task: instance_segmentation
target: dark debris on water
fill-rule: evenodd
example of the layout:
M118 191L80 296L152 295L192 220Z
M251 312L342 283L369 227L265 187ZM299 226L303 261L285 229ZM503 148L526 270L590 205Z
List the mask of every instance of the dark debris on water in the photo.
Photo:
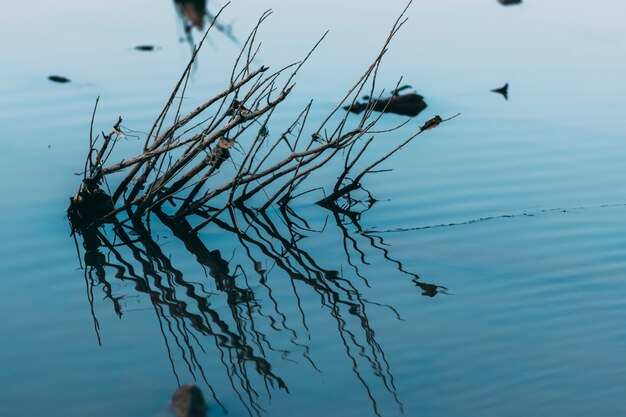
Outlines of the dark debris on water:
M48 77L48 80L58 83L69 83L71 80L63 76L56 75L52 75Z
M134 49L139 51L148 52L154 51L158 49L159 48L153 45L139 45L134 47Z
M507 82L505 85L499 88L494 89L490 90L495 93L501 94L507 101L508 99L508 89L509 85Z
M352 113L359 114L368 109L378 112L391 113L405 116L414 117L418 115L427 107L424 97L416 93L398 94L398 92L406 88L410 88L410 86L405 86L393 91L391 96L387 98L374 99L367 96L363 97L364 102L356 102L350 105L342 107L343 109Z

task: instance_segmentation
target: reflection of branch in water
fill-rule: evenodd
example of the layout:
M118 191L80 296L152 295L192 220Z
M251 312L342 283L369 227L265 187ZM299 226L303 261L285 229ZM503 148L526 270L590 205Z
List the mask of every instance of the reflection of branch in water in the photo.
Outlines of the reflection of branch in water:
M422 295L426 296L433 297L439 293L448 294L448 288L446 287L422 282L421 278L418 274L405 270L402 263L395 259L390 257L389 252L384 246L386 245L382 237L363 234L363 236L369 240L372 247L381 251L385 259L397 265L397 269L402 273L411 276L415 285L422 289ZM378 244L374 241L377 239L379 240Z
M386 307L400 320L400 314L391 306L365 299L353 281L337 270L322 266L315 257L301 246L306 235L314 234L307 222L285 207L280 209L281 222L274 222L267 212L258 212L242 207L230 212L230 221L215 217L213 224L237 239L253 269L245 268L240 260L226 261L218 250L209 250L185 217L175 218L156 208L152 213L184 246L215 283L216 293L208 293L201 284L187 281L155 240L142 220L136 218L112 227L113 241L100 228L81 232L85 249L86 277L91 293L95 286L101 286L121 318L123 296L115 296L105 274L112 270L116 279L133 283L136 291L148 296L158 320L174 375L180 384L180 373L174 358L180 355L188 373L204 381L218 404L217 394L209 384L200 355L206 353L203 342L207 336L213 340L233 391L252 416L264 413L256 379L249 371L251 365L263 382L264 390L270 400L275 389L288 391L286 384L275 372L266 358L271 352L294 364L289 351L274 344L274 333L285 331L291 345L295 347L316 372L322 372L311 356L310 348L303 340L312 338L301 300L303 291L312 290L334 322L353 373L370 400L375 413L379 415L378 398L368 373L375 377L393 398L401 412L404 408L398 396L391 368L368 317L368 306ZM365 286L371 286L364 271L371 262L367 248L371 247L421 288L425 295L433 295L446 288L421 282L418 275L405 270L401 262L392 258L382 238L353 232L361 232L360 213L349 209L361 203L349 195L342 211L333 212L335 223L341 232L346 259ZM301 325L294 326L275 296L267 278L271 275L286 276L291 286ZM221 296L228 310L220 313L209 304L208 298ZM261 303L258 291L264 291L269 302ZM212 212L197 211L196 215L207 218ZM255 288L251 272L257 276L259 286ZM370 195L366 209L375 201ZM101 253L103 247L109 252L108 258ZM93 305L93 295L88 295L89 302Z
M246 336L256 333L254 328L244 322L252 319L251 315L243 316L242 312L247 311L251 296L248 290L243 290L234 286L233 277L228 275L228 264L219 257L219 252L209 254L214 257L204 259L210 267L219 289L227 294L227 302L231 308L233 319L237 324L237 330L233 331L214 309L210 308L206 297L196 294L195 287L184 280L181 272L175 269L145 228L140 222L135 222L130 230L139 238L137 243L132 240L123 226L114 228L115 236L129 249L135 261L139 263L143 276L139 275L133 265L125 260L121 253L102 232L97 231L95 237L85 240L92 244L97 243L110 251L115 261L105 263L103 254L96 258L102 261L97 265L92 262L87 262L88 275L94 272L100 277L97 283L104 285L105 293L110 294L110 287L104 275L104 266L116 269L116 278L133 281L137 291L147 294L153 305L163 333L169 357L175 376L179 379L173 359L169 337L174 341L190 374L195 377L196 371L208 385L217 403L216 394L208 382L196 352L196 347L205 351L193 329L201 334L214 337L217 349L221 352L221 359L229 377L231 385L251 414L260 414L261 409L257 402L258 395L254 391L245 363L253 363L258 374L262 376L267 384L287 390L285 383L271 371L271 365L261 356L256 355ZM184 289L187 296L196 301L200 314L190 312L186 302L178 300L176 288ZM115 309L121 311L117 298L109 296L114 302ZM245 309L240 308L240 303L247 304ZM258 336L256 340L266 339L266 336ZM213 330L212 324L216 325L219 330ZM247 396L245 402L242 395ZM92 287L97 281L92 281Z
M342 234L342 238L343 249L348 263L354 270L356 275L363 280L368 287L371 287L367 279L360 272L357 264L352 261L352 257L350 253L349 247L356 251L362 265L369 265L365 257L365 253L359 249L356 239L352 237L347 228L345 222L347 218L353 226L359 231L362 229L359 223L362 213L370 209L376 201L370 196L368 203L362 211L357 211L354 209L356 205L361 204L361 201L357 200L352 197L352 193L348 193L342 197L346 202L340 207L337 202L333 202L325 207L331 211L336 224L339 228Z
M298 246L299 239L286 239L265 212L255 213L242 207L243 218L246 222L248 233L238 233L236 227L217 219L216 224L225 230L238 234L239 239L248 254L252 252L250 245L254 246L271 259L277 267L287 273L293 282L302 282L319 294L323 306L329 308L332 317L336 320L339 333L348 357L353 364L352 371L363 386L371 401L374 411L378 414L377 403L370 387L361 373L355 354L369 362L369 368L373 370L375 375L380 378L385 387L393 396L402 411L403 407L398 398L392 374L381 347L376 341L366 313L366 301L350 281L340 276L338 272L320 267L312 257ZM359 342L354 332L349 329L347 320L342 317L342 306L346 306L346 312L357 319L363 331L363 337L369 349Z
M362 228L359 223L362 213L370 209L376 201L369 192L360 186L356 187L367 193L367 204L363 204L362 200L352 197L354 190L343 196L344 203L340 206L337 202L322 205L332 213L336 224L341 231L343 240L343 248L348 263L354 268L356 275L362 278L369 288L369 283L359 270L358 266L351 259L350 248L355 251L362 265L369 265L365 257L365 250L359 247L358 239L354 238L348 229L349 225L354 227L356 234L362 232ZM373 368L381 378L386 388L393 396L401 411L403 412L403 406L398 397L392 372L383 350L372 337L368 342L372 348L372 354L375 359L372 364ZM414 283L423 290L422 295L434 296L439 292L445 292L448 288L421 282L419 275L405 270L401 262L391 257L382 237L377 245L373 237L366 235L362 235L368 242L370 247L382 253L385 259L395 264L398 270L404 274L411 276ZM363 300L362 306L363 310L362 320L367 320L364 303L387 307L395 313L397 318L402 319L394 307ZM378 352L381 356L382 361L385 365L385 371L383 374L379 359L375 358ZM362 212L354 208L359 205L363 206ZM350 308L350 314L355 314L357 310ZM390 378L388 382L385 374ZM349 333L354 341L354 336ZM372 399L369 389L368 394ZM360 375L356 376L361 380ZM354 370L358 375L358 370Z
M211 391L215 400L223 407L217 398L215 392L209 383L199 362L190 341L190 336L197 341L196 337L190 332L182 315L185 307L175 298L175 292L171 284L171 276L181 273L172 268L168 270L167 267L172 267L167 258L151 258L148 251L156 245L147 234L143 226L139 230L131 229L131 231L139 236L138 241L144 244L144 249L137 246L123 228L119 227L115 229L115 234L126 247L130 249L135 260L142 266L143 276L139 276L132 265L124 259L122 255L109 241L104 234L100 233L99 238L110 251L119 263L116 265L112 263L106 264L118 271L116 278L127 279L135 282L135 289L140 292L148 294L156 313L168 353L168 357L179 386L180 380L173 360L171 347L165 329L166 328L181 352L181 356L191 374L194 375L194 369L198 369L203 379ZM198 328L198 318L191 316L192 326ZM165 273L168 278L167 286L163 281L162 277L158 272ZM155 290L151 288L150 281L154 283Z
M337 225L341 231L343 236L343 248L348 262L355 270L356 275L363 279L368 287L370 286L366 278L362 276L357 265L352 262L348 242L352 248L359 255L362 265L369 265L365 258L365 251L359 248L356 238L352 236L347 227L351 224L355 229L355 233L359 234L369 241L369 246L378 251L382 252L384 258L389 261L395 264L400 272L411 277L416 286L422 289L422 295L432 297L439 293L447 293L448 288L436 285L422 282L419 275L405 270L401 262L390 257L389 251L381 236L374 236L364 232L359 222L362 214L373 206L376 202L371 193L359 185L356 190L361 190L369 196L365 200L352 197L352 191L343 196L344 203L341 206L336 203L322 205L331 212ZM354 208L360 205L365 208L360 211ZM380 239L377 245L375 238ZM366 205L363 201L367 201ZM345 222L349 219L349 223Z

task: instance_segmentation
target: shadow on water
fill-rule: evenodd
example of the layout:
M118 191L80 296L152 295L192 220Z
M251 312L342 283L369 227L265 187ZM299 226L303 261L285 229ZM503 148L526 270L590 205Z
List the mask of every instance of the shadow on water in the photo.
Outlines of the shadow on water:
M306 221L286 205L281 205L274 216L244 208L232 212L230 220L215 219L214 226L219 233L232 237L243 251L228 261L218 249L210 249L184 218L176 219L157 209L148 221L136 219L99 227L92 226L81 232L86 286L98 341L100 326L94 308L95 291L99 286L121 319L126 308L123 300L134 295L147 296L158 322L173 374L180 386L182 382L180 363L193 378L204 382L216 404L226 411L204 370L206 365L201 358L210 342L220 354L216 356L228 377L230 388L251 416L264 414L263 402L272 398L273 392L282 391L288 394L290 389L267 358L279 356L285 361L296 363L291 357L291 351L298 351L312 371L322 373L310 350L311 332L301 300L319 299L320 307L325 310L336 325L342 351L355 379L369 399L374 412L379 416L378 395L372 386L372 378L377 379L402 413L403 406L397 392L392 371L368 317L368 308L386 308L398 320L403 320L394 307L366 299L359 287L372 287L364 270L370 263L368 252L378 253L395 270L406 276L421 289L422 295L432 297L439 293L446 293L447 288L422 282L418 274L406 270L401 262L392 257L389 247L381 236L362 233L361 216L377 202L368 192L361 189L351 193L328 209L332 220L323 229L334 223L338 230L345 260L355 274L322 265L322 261L300 246L304 239L321 238L321 231L313 230ZM191 282L175 264L177 259L164 252L158 236L151 230L157 222L168 229L203 270L211 282ZM275 296L276 289L269 281L278 282L276 275L285 276L289 283L277 289L282 293L288 287L299 317L288 317L284 307L284 296ZM135 294L119 295L114 293L115 280L132 282ZM288 335L290 348L278 348L272 340L280 335ZM197 216L209 218L211 211L196 211ZM209 285L215 288L215 294L205 289ZM365 198L352 197L360 192Z

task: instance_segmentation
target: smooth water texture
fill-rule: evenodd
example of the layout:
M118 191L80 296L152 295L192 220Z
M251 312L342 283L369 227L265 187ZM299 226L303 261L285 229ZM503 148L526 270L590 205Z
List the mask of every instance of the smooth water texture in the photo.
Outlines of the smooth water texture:
M314 195L294 201L293 208L311 227L295 249L279 239L290 231L274 212L259 221L268 229L247 229L247 241L215 225L201 230L202 259L154 218L150 233L135 235L134 251L105 229L110 245L102 271L84 271L65 213L69 198L77 189L88 145L89 126L95 98L101 96L94 128L107 131L120 114L127 130L148 131L191 54L173 3L167 0L88 2L35 0L28 2L4 2L0 16L0 126L2 130L0 201L0 416L171 416L168 402L177 385L196 381L206 395L211 415L312 416L579 416L624 414L626 381L626 124L626 48L625 5L620 1L525 0L517 6L503 6L497 0L414 2L407 13L409 18L391 45L378 77L378 91L392 89L400 79L424 96L429 107L399 132L373 143L374 153L381 153L435 115L462 115L424 134L383 165L393 171L367 176L363 183L377 202L361 215L358 227L313 204ZM187 93L188 109L222 89L238 47L265 9L275 10L258 35L263 44L258 63L276 68L302 58L328 28L329 34L296 79L296 90L275 119L286 124L313 98L310 127L321 121L372 61L405 2L236 0L222 13L238 42L216 31L201 53ZM309 187L329 187L337 173L331 170ZM380 127L388 127L407 119L391 114L383 116ZM490 90L509 83L508 100ZM69 83L51 83L49 75L67 76ZM138 45L156 45L153 51L135 50ZM210 1L213 14L222 5Z

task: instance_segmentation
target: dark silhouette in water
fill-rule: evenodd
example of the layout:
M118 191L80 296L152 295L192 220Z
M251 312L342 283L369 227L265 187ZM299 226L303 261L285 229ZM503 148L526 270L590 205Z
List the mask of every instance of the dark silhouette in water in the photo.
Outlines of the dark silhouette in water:
M507 83L502 87L495 89L490 90L495 93L501 94L507 101L508 99L508 88L509 84Z
M178 417L205 417L207 414L207 405L201 390L197 385L188 384L181 387L175 391L172 397L172 408Z
M507 6L510 5L514 5L521 4L522 2L522 0L498 0L500 4Z
M153 51L157 49L154 45L139 45L134 48L134 49L139 51L148 52Z
M394 90L389 98L379 99L372 99L367 96L363 97L364 102L356 102L351 105L343 107L347 111L357 114L369 109L377 112L392 113L405 116L414 117L424 110L427 106L421 95L415 93L401 94L397 94L403 90L411 87L407 85Z
M52 75L48 77L49 80L58 83L67 83L71 80L65 77L56 75Z
M438 293L448 294L448 288L443 286L433 285L435 284L424 283L419 280L419 275L413 281L417 287L419 287L422 291L422 296L435 297Z

